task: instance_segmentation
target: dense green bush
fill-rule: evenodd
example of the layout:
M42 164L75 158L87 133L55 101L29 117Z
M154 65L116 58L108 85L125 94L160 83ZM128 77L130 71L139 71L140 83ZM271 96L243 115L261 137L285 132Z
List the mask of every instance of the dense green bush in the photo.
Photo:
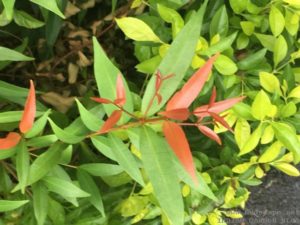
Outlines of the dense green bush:
M166 225L203 224L219 225L226 224L226 218L238 219L242 217L239 208L244 208L250 194L247 187L261 185L262 179L272 167L291 176L300 176L299 170L294 166L300 162L299 113L298 105L300 97L299 43L298 39L300 4L292 0L235 0L201 1L171 0L98 1L86 0L69 2L65 0L51 1L30 0L26 1L1 0L0 31L4 46L0 47L0 68L4 75L17 70L19 77L3 76L0 82L0 131L2 135L0 142L0 224L58 224L105 224L109 225L132 224ZM10 83L17 80L17 84L28 85L30 78L30 91ZM122 64L135 65L135 70ZM62 74L68 74L67 82ZM91 15L98 10L100 15Z

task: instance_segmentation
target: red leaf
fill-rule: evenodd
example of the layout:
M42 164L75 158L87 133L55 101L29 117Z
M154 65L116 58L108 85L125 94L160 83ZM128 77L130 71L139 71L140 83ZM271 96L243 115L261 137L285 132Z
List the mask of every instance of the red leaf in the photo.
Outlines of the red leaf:
M190 114L189 110L185 108L186 109L176 109L169 111L160 112L159 114L168 118L178 120L187 120Z
M114 103L110 100L105 98L94 97L91 97L91 101L92 100L99 103L104 104L111 104Z
M156 93L156 97L157 97L158 104L160 104L162 100L162 96L158 93Z
M122 98L114 100L113 104L114 103L116 105L123 106L125 104L126 100L127 99L123 99Z
M31 129L33 125L36 112L36 103L35 90L34 85L32 80L30 80L30 87L28 95L24 108L23 114L21 120L19 124L19 128L22 133L25 133Z
M216 55L212 57L206 62L204 66L197 71L185 84L181 90L176 93L175 94L169 101L167 105L167 111L180 108L188 108L198 95L202 89L210 73L214 62L218 56L220 54L216 54Z
M193 114L197 116L198 117L205 117L210 115L209 112L212 112L217 114L222 112L230 108L236 104L237 103L243 100L246 97L242 96L244 97L240 97L228 99L222 101L216 102L210 107L208 103L208 105L204 105L199 107L194 110Z
M20 134L19 134L15 132L11 132L4 138L0 138L0 150L4 150L9 149L16 146L19 142L21 138Z
M210 115L219 123L229 130L233 132L232 128L230 127L228 123L224 120L224 118L215 113L211 112L210 111Z
M116 86L117 94L117 99L115 100L120 100L120 102L118 104L122 106L125 104L126 100L126 93L124 85L122 78L122 76L123 75L119 74L118 73Z
M213 89L212 94L210 98L209 105L209 109L212 105L213 107L213 105L215 102L217 93L216 92L216 88L214 85Z
M201 125L199 125L198 128L200 131L201 132L206 136L215 141L220 145L222 144L222 142L220 138L213 130L208 127Z
M115 110L105 122L101 128L98 133L105 133L109 131L119 120L121 118L122 112L121 110Z
M185 169L192 178L196 185L197 183L198 185L198 180L196 176L196 172L193 160L191 151L187 140L184 132L181 127L177 124L173 122L167 121L166 120L163 124L163 132L169 145L170 145L172 149Z

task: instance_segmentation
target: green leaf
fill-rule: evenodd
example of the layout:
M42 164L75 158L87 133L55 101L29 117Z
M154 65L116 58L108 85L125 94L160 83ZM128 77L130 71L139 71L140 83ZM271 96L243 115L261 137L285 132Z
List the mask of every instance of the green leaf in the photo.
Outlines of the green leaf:
M275 166L274 167L283 172L289 175L289 176L293 176L298 177L300 176L300 173L298 169L290 164L286 163L275 163L271 165Z
M249 39L250 40L248 36L247 37L244 33L240 33L238 36L236 44L237 45L237 49L239 50L243 49L247 47L249 43Z
M287 118L292 116L296 114L297 110L296 104L293 102L289 102L280 109L280 116L283 118Z
M262 49L256 52L251 54L237 63L238 68L241 70L249 70L255 68L263 62L265 61L265 56L267 49Z
M0 201L0 212L5 212L13 210L18 208L29 202L28 200L17 201L1 200Z
M15 0L2 0L2 1L4 8L6 16L9 19L7 20L11 20L12 19L14 14L14 10Z
M45 23L36 19L27 13L23 11L19 10L14 10L14 19L15 23L19 25L20 26L30 29L40 28L41 27L45 25Z
M49 191L56 193L60 195L65 198L75 198L88 197L91 195L90 194L84 191L75 185L71 182L60 178L50 176L43 178L43 180L44 183L47 187Z
M235 140L239 148L239 149L243 149L243 148L249 139L250 138L251 130L249 123L248 124L247 120L241 118L239 119L238 119L235 126L234 133Z
M52 12L64 19L65 19L65 17L61 11L60 10L57 4L56 0L47 1L43 0L29 0L32 2Z
M278 140L289 150L293 153L294 161L295 165L296 164L300 162L300 142L294 130L288 125L284 123L278 122L273 122L272 125L275 132L275 135Z
M124 170L135 180L144 187L144 182L142 177L137 163L134 157L127 147L122 141L111 134L109 134L109 138L111 147L111 149L117 161Z
M300 98L300 86L295 87L290 93L289 92L288 98Z
M33 199L33 204L34 214L38 225L44 225L44 224L46 220L48 209L48 192L46 188L41 182L37 182L36 184L32 185Z
M171 153L168 146L166 142L163 138L159 136L150 128L145 126L141 128L139 133L140 137L140 149L142 156L142 160L145 170L148 175L153 187L155 195L162 209L172 224L177 225L184 225L184 212L183 203L180 186L177 174L172 161Z
M285 27L289 34L293 36L297 34L299 27L299 15L293 12L292 12L287 8L286 7L285 14Z
M179 13L175 10L164 6L160 4L158 4L157 7L158 12L161 17L165 22L173 24L172 25L172 32L173 40L183 27L184 25L184 21Z
M34 58L26 56L21 53L11 49L4 47L0 46L0 61L30 61L34 60Z
M95 37L93 37L94 57L94 71L99 93L101 97L106 98L111 100L115 100L116 96L116 85L117 75L122 73L118 69L109 59ZM125 87L126 95L126 103L124 107L127 111L132 112L133 110L133 104L130 91L126 82L123 77L123 82ZM109 116L116 108L115 106L108 104L104 104L104 109ZM122 122L127 122L130 118L125 114L121 119Z
M263 120L268 114L271 110L272 105L268 96L262 89L256 96L252 104L251 110L253 117L259 120Z
M116 158L112 151L110 146L110 142L108 138L101 136L95 136L91 138L91 140L96 149L105 156L110 159L116 161Z
M237 32L234 33L227 37L223 38L218 42L217 43L212 45L208 48L202 51L201 49L200 54L203 55L212 56L212 55L217 53L218 52L223 52L225 50L229 49L232 45L237 36Z
M241 150L239 154L239 156L246 154L254 150L255 148L258 144L262 134L262 125L260 124L253 133L252 133L247 141Z
M245 163L239 164L232 168L232 171L235 173L241 174L246 172L253 164L252 162L247 162Z
M269 16L269 22L271 30L274 35L275 36L279 36L282 32L285 26L285 19L283 15L280 10L275 7L277 6L272 5Z
M158 67L162 60L162 57L159 55L157 55L136 65L135 67L137 70L138 71L144 73L154 73L157 67Z
M87 173L83 171L79 170L77 172L77 176L79 181L80 187L85 191L90 194L90 197L88 197L89 202L101 213L103 217L105 217L104 204L103 206L102 198L100 193L99 188L96 184L92 177Z
M260 163L266 163L274 161L279 155L283 146L281 142L277 141L276 141L269 147L266 150L260 157L258 161Z
M30 139L26 142L27 146L38 148L41 148L49 146L58 140L58 138L53 134L49 135L48 135L32 138Z
M65 143L71 144L75 144L80 142L86 137L84 136L77 136L69 132L65 131L60 128L49 118L48 119L49 121L51 126L54 133L57 137L57 138Z
M217 11L213 17L211 22L210 25L210 38L211 38L218 34L222 37L225 37L228 31L228 17L225 5L222 5Z
M248 1L242 0L230 0L229 3L230 1L230 5L234 12L238 14L242 12L247 9L247 7Z
M59 142L54 143L49 149L40 155L38 157L32 164L30 168L28 185L32 184L44 177L60 160L63 152L67 147L67 145L63 143Z
M174 74L173 77L163 82L160 90L160 94L162 97L162 101L159 105L156 100L147 114L151 115L158 111L167 101L176 90L184 76L192 61L201 28L202 21L205 10L207 4L207 0L206 0L199 11L195 14L192 17L176 37L162 61L158 68L159 71L165 76L170 74ZM155 88L156 76L152 76L147 86L142 102L142 113L145 113L152 98L155 92Z
M219 56L215 62L214 65L218 72L224 75L233 75L237 70L238 69L235 63L228 57L224 55L219 55Z
M30 160L29 153L24 140L23 140L18 144L17 148L16 161L16 167L17 175L20 187L23 194L25 193L25 189L27 184L29 172Z
M249 36L251 36L254 32L255 28L255 24L253 22L249 21L241 21L240 24L244 33Z
M35 121L33 126L25 135L26 138L31 138L36 136L40 133L42 132L46 125L48 118L49 114L51 113L51 109L50 109L46 111L42 117L41 117L36 121Z
M263 34L255 33L255 35L262 45L270 51L273 51L276 39L277 38L271 35L267 35Z
M94 176L101 176L99 177L107 176L111 176L119 174L123 172L124 170L121 166L113 164L99 163L90 163L88 164L84 164L80 165L80 169L87 171L89 173Z
M120 29L124 32L127 37L136 41L148 41L160 43L164 43L160 39L147 24L143 21L139 19L132 17L124 17L119 19L115 19L116 22Z
M80 116L85 126L92 131L99 131L102 125L103 125L103 121L99 118L98 118L92 113L88 110L76 99L75 100L76 102L79 110Z
M49 218L53 221L53 225L60 225L65 224L65 211L63 206L58 202L49 197L47 198L49 206L48 209L48 214Z
M274 67L275 67L286 57L288 49L287 43L285 39L281 34L276 40L275 42L274 51L273 59L274 61Z
M271 142L274 138L274 131L272 126L270 125L268 125L264 130L263 134L261 138L261 144L267 144Z
M271 93L279 92L280 90L280 84L279 80L274 74L266 72L260 72L259 74L260 84L264 89Z

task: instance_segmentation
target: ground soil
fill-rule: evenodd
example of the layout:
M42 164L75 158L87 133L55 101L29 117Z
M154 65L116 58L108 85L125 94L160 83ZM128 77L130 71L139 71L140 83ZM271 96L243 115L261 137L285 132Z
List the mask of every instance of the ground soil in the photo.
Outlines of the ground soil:
M243 212L245 218L234 222L232 221L227 224L234 225L300 225L300 177L291 177L273 169L264 179L263 184L256 187L250 188L251 195L244 212Z

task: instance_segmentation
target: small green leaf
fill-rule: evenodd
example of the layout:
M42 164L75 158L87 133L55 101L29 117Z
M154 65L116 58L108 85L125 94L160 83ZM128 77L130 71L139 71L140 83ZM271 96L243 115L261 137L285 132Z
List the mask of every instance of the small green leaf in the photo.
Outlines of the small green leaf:
M17 147L16 164L16 169L19 183L21 190L23 194L25 193L25 189L27 184L29 172L30 160L29 153L24 140L22 140Z
M162 209L170 221L175 225L180 225L184 224L184 212L183 203L180 186L176 171L174 167L173 162L171 155L171 151L168 146L165 140L154 132L151 128L145 126L141 128L139 133L140 137L140 149L142 156L142 161L146 172L153 186L154 192L157 199Z
M293 36L297 34L299 27L299 15L293 12L292 12L287 8L286 7L285 14L285 27L289 34Z
M249 54L248 56L237 63L238 68L241 70L248 70L256 68L259 65L263 62L265 61L265 55L267 51L267 49L262 49L254 53Z
M109 134L109 138L112 152L116 158L117 161L124 170L135 180L144 187L144 182L142 177L137 163L134 157L127 147L122 141L111 134Z
M246 35L251 36L254 32L255 28L255 24L253 22L249 21L241 21L240 23L243 31Z
M40 28L41 27L45 25L45 23L36 19L27 13L23 11L19 10L14 10L14 19L15 23L19 25L20 26L30 29Z
M60 128L49 118L48 119L49 121L51 126L54 133L57 137L57 138L65 143L71 144L75 144L80 142L86 137L84 136L77 136L68 132L65 131Z
M102 200L101 194L100 193L99 188L91 176L87 173L83 171L79 170L77 171L77 175L79 182L80 185L83 190L90 194L90 197L88 197L89 202L101 213L103 217L105 217L104 206Z
M38 225L44 225L47 216L48 208L48 192L46 188L41 182L37 182L36 184L32 185L33 199L33 204L34 214Z
M36 121L35 121L33 126L25 135L26 138L32 138L36 136L40 133L41 133L44 128L45 128L48 118L49 114L51 113L51 109L50 109L46 111L42 117L41 117Z
M88 197L91 195L90 194L84 191L75 185L71 182L60 178L50 176L43 178L43 180L44 183L47 187L49 191L54 192L60 195L65 198L73 198Z
M94 176L101 176L99 177L106 176L111 176L119 174L123 172L124 170L121 166L113 164L97 163L90 163L88 164L84 164L80 165L80 169L87 171L89 173Z
M127 37L136 41L150 41L159 43L163 43L160 39L147 24L143 21L139 19L132 17L124 17L119 19L115 19L117 24Z
M287 43L285 39L281 34L276 40L275 42L274 51L274 56L273 54L274 61L274 65L275 67L286 57L288 49Z
M285 19L283 15L280 10L275 7L277 6L272 5L270 12L269 18L269 22L272 33L277 37L278 36L281 34L285 26Z
M217 10L212 19L210 23L210 36L211 38L218 34L222 37L225 37L228 31L228 17L225 5L223 5Z
M48 147L49 146L58 140L57 136L53 134L49 135L48 135L32 138L30 139L26 142L27 146L38 148Z
M248 124L247 120L241 118L237 120L234 131L234 135L236 142L239 147L239 149L243 149L244 145L246 144L250 137L251 131L251 129L249 123Z
M243 49L247 47L249 43L249 37L244 34L245 33L240 33L238 36L236 44L237 45L237 49L239 50Z
M247 7L248 1L242 0L230 0L229 3L230 1L230 5L234 12L238 14L239 14L245 10L247 9Z
M300 86L295 87L290 93L289 92L288 98L300 98Z
M61 11L60 10L57 4L56 0L47 1L43 0L29 0L32 2L52 12L64 19L65 19L65 17Z
M293 153L294 159L294 163L296 164L300 162L300 142L294 130L288 125L284 123L277 122L273 122L272 125L275 132L275 135L278 140L289 150Z
M276 141L269 147L266 150L261 156L258 161L260 163L266 163L274 161L279 155L283 146L281 142L277 141Z
M300 173L298 169L290 164L286 163L275 163L271 165L275 166L274 167L283 172L289 175L290 176L294 176L296 177L300 176Z
M237 70L238 69L235 63L228 57L224 55L219 55L219 56L215 62L214 65L218 72L224 75L233 75Z
M277 38L271 35L267 35L263 34L255 33L255 35L262 45L270 51L272 52L273 51L276 39Z
M279 92L280 90L280 84L279 80L274 74L266 72L260 72L259 74L260 84L264 89L271 93Z
M280 116L283 118L287 118L292 116L296 114L297 110L296 104L293 102L289 102L289 103L283 106L280 111Z
M262 125L260 124L253 133L252 133L247 141L241 150L239 154L239 156L246 154L254 150L255 148L258 144L262 134Z
M157 67L158 67L162 60L162 57L159 55L157 55L136 65L135 67L139 72L146 73L154 73Z
M2 1L4 8L6 16L9 19L7 20L11 20L12 19L14 14L14 10L15 0L2 0Z
M0 201L0 212L5 212L13 210L18 208L29 202L28 200L17 201L1 200Z
M253 117L259 120L263 120L268 114L271 110L272 105L268 96L262 89L256 96L252 104L251 110Z
M0 61L30 61L34 60L34 58L26 56L21 53L11 49L5 47L1 47L0 45Z
M91 140L96 149L105 156L110 159L116 161L116 158L113 153L110 146L110 142L108 138L101 136L95 136L91 138Z

